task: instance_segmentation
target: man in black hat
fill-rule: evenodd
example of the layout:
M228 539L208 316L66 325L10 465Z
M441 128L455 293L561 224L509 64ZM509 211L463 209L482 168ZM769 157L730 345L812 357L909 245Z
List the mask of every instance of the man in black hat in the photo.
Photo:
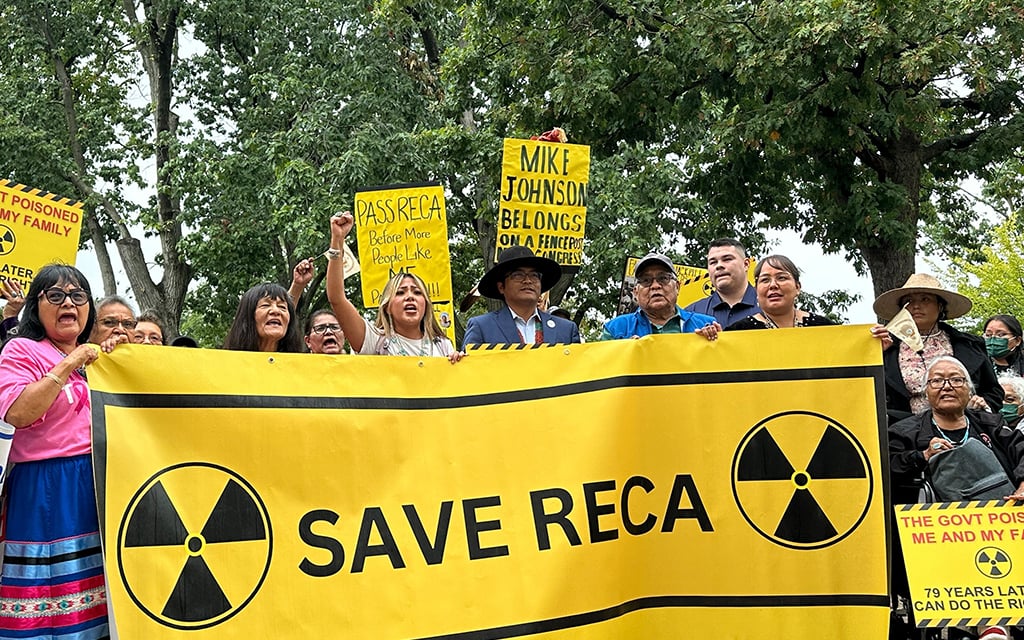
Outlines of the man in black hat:
M538 310L541 294L550 289L561 278L561 268L553 260L535 256L528 247L514 246L502 251L495 266L486 273L478 285L479 292L484 296L505 301L505 306L499 310L471 318L467 325L463 347L485 344L512 345L581 343L579 331L575 323Z

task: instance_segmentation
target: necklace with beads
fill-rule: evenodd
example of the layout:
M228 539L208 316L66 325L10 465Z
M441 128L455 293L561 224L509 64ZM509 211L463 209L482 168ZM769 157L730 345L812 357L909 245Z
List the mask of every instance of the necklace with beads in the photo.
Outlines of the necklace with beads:
M765 311L762 315L768 328L775 329L781 328ZM798 315L798 311L794 306L793 315L793 328L800 326L797 319Z
M963 437L958 442L949 437L937 423L933 416L932 421L933 425L940 435L951 444L955 446L961 446L966 443L969 437L969 420L965 414L964 419L965 425L964 427L965 431Z

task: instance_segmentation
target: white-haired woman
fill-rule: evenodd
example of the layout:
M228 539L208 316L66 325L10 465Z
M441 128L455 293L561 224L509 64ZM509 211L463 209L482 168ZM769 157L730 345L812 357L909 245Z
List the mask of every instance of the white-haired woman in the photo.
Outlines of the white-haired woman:
M999 375L999 382L1004 391L1004 403L1000 413L1010 428L1021 429L1021 421L1024 416L1024 378L1014 373L1004 372Z
M945 502L1004 499L1024 502L1024 433L1008 427L998 413L968 409L968 403L975 390L967 369L958 359L951 356L941 356L931 361L926 370L925 387L930 408L921 413L897 422L888 429L889 447L894 503L918 502L916 489L909 495L900 488L912 487L921 474L930 481L938 500ZM994 627L979 630L980 636L987 639L1009 638L1005 628ZM898 582L894 582L897 593L905 593ZM894 566L894 572L902 576L902 566Z

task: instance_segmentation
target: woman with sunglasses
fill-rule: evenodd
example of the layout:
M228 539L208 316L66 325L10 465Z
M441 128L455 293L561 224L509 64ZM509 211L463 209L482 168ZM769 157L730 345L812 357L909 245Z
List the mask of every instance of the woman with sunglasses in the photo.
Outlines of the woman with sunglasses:
M91 409L84 368L98 357L97 348L87 344L96 316L89 285L83 274L70 265L50 264L39 270L28 291L17 336L8 341L0 352L0 418L16 428L8 462L14 466L7 479L6 541L0 591L0 638L23 637L99 638L108 636L107 609L91 458ZM102 349L109 352L117 342L108 340Z

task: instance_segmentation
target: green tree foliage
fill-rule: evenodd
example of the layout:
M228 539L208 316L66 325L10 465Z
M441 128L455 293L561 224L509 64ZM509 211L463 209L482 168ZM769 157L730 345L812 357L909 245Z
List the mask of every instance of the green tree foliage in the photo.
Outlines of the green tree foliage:
M500 10L475 4L467 27L469 50L461 55L464 84L485 95L475 102L499 122L536 127L538 119L566 120L573 134L609 154L618 140L658 147L657 161L683 160L685 199L675 207L721 228L741 224L793 229L871 270L877 292L899 285L914 268L915 245L921 223L942 223L950 241L970 245L975 238L963 200L946 197L962 178L981 175L1019 148L1023 138L1021 68L1024 17L1018 5L969 1L896 3L822 0L778 0L770 2L592 2L579 5L523 0L502 2ZM672 220L671 208L658 213ZM601 243L600 229L590 237Z
M962 321L964 325L980 331L984 319L996 314L1007 314L1024 319L1024 238L1018 217L1014 215L995 227L992 234L992 244L982 249L983 261L978 261L954 256L944 278L946 282L954 283L957 291L972 300L973 306L969 315Z
M177 250L181 236L180 199L169 169L176 156L178 120L172 109L173 85L171 74L180 8L173 0L148 2L137 7L128 0L121 5L90 0L64 0L54 3L19 0L0 12L0 63L4 70L0 86L0 171L21 182L85 201L85 233L99 258L106 293L117 290L106 244L113 239L139 305L156 310L165 319L170 334L174 336L191 272ZM164 273L157 283L132 228L139 225L160 238L161 250L155 261ZM150 198L144 205L124 196L127 191L146 187ZM152 170L144 179L140 167L149 164Z
M903 4L853 0L783 0L755 3L702 0L480 1L219 0L187 5L171 0L115 4L83 0L17 0L0 11L0 172L27 184L87 198L90 241L99 253L114 238L139 302L178 318L208 345L218 344L242 291L263 280L288 284L293 264L326 248L328 215L351 206L353 191L362 187L433 179L446 187L456 297L461 296L493 262L501 141L563 126L573 142L592 146L592 165L585 266L555 290L553 301L596 321L614 310L624 256L661 248L686 264L702 264L707 241L725 235L741 237L756 256L770 228L791 228L871 270L877 291L899 285L912 270L919 231L927 224L945 242L970 247L978 238L971 202L955 187L971 175L1005 195L1013 191L1013 153L1021 147L1021 70L1024 15L1014 3L927 0ZM321 261L318 275L298 304L303 311L324 305ZM139 228L160 238L160 255L142 257L136 235ZM843 297L822 297L821 305L842 308ZM152 281L147 266L163 269L163 282ZM142 189L139 205L125 195Z

